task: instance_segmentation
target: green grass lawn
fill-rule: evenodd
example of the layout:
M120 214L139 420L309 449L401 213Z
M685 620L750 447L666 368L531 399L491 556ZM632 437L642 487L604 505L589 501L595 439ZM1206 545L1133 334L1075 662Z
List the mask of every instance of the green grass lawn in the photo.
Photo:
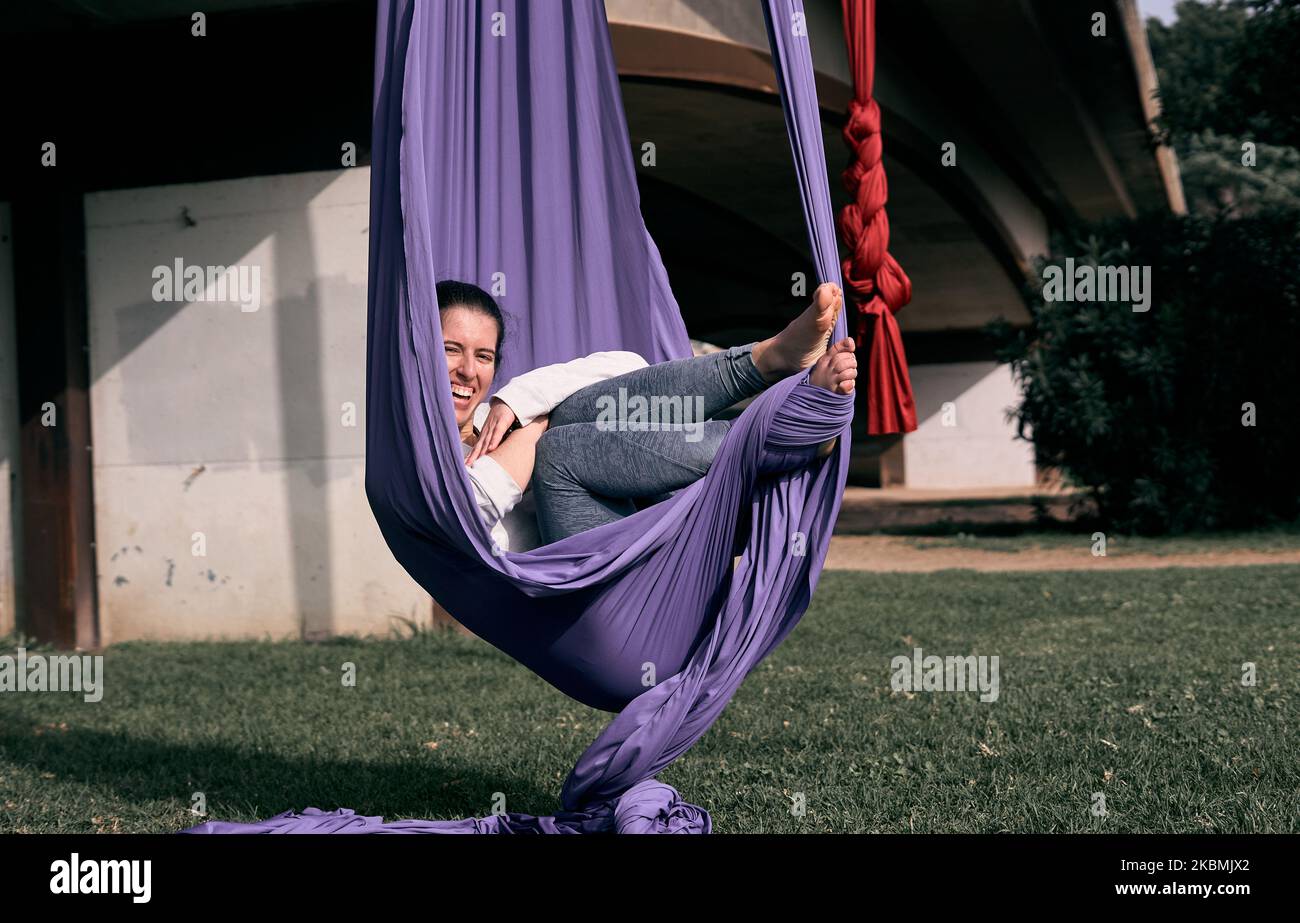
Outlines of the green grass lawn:
M959 527L966 530L947 535L955 526L941 530L935 527L926 528L935 534L917 535L918 529L884 530L890 533L907 535L906 543L921 549L960 548L991 552L1015 553L1040 549L1051 550L1074 550L1086 555L1091 554L1094 530L1077 528L1069 525L1048 529L1014 524L981 526L969 525ZM1237 532L1197 533L1173 536L1148 536L1107 534L1106 556L1120 557L1135 554L1174 555L1216 552L1246 551L1263 552L1292 552L1300 550L1300 526L1285 526L1276 528Z
M827 572L808 614L786 643L747 679L722 717L697 745L659 776L713 814L716 832L1295 831L1300 828L1300 617L1300 566L1095 573L987 574L954 571L923 575ZM0 831L172 831L199 821L188 813L192 793L202 791L214 819L254 820L291 808L345 806L389 819L489 814L494 792L505 792L507 810L538 814L556 811L561 780L610 716L575 704L482 642L448 632L401 640L342 640L326 643L122 644L106 652L104 700L90 705L75 693L0 693ZM890 689L890 659L917 646L939 655L986 654L1000 657L1001 699L981 704L976 693L897 693ZM356 688L340 684L343 662L357 664ZM1240 685L1245 661L1257 664L1257 686ZM1105 792L1107 816L1089 813L1094 792ZM793 816L791 795L806 798L806 815Z

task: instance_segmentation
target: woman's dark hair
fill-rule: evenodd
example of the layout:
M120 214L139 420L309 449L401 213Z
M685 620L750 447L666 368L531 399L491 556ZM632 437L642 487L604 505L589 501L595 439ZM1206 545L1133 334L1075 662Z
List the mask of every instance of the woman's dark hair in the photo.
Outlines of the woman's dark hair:
M501 359L501 346L505 336L505 323L503 314L491 295L474 284L455 280L444 280L436 284L437 301L440 312L453 307L461 307L487 316L496 322L498 329L495 363L499 367Z

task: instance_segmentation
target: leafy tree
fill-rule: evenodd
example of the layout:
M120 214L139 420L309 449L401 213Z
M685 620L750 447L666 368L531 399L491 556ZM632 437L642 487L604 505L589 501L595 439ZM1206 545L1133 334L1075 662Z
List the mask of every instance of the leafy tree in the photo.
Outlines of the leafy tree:
M1178 150L1180 170L1189 208L1202 214L1235 217L1255 213L1263 209L1300 209L1300 153L1297 149L1252 142L1252 164L1242 163L1247 155L1242 141L1207 130L1182 137Z
M1295 72L1300 60L1300 0L1251 0L1252 15L1246 21L1243 34L1234 45L1234 70L1229 83L1229 102L1239 107L1243 115L1246 133L1274 145L1300 148L1300 76Z
M1219 134L1251 138L1276 146L1300 147L1300 82L1294 69L1300 60L1300 0L1181 0L1175 8L1177 20L1169 27L1154 19L1148 20L1148 35L1157 72L1163 113L1160 123L1167 140L1209 129Z
M1147 23L1163 103L1162 135L1177 151L1191 215L1152 215L1082 227L1054 240L1051 257L1037 267L1062 266L1067 255L1095 267L1150 267L1153 291L1150 311L1134 312L1130 303L1047 301L1041 280L1026 290L1032 321L1027 328L991 325L1001 360L1009 362L1024 391L1014 415L1022 436L1032 437L1039 464L1059 468L1070 482L1089 490L1108 528L1156 533L1289 522L1300 516L1300 486L1295 477L1300 446L1294 403L1300 393L1300 83L1300 0L1181 0L1175 24Z
M1071 483L1088 489L1109 528L1137 532L1171 532L1292 522L1300 513L1300 486L1295 477L1300 441L1293 404L1300 393L1300 237L1300 210L1273 210L1233 220L1200 216L1157 215L1090 228L1087 237L1057 239L1052 257L1037 266L1062 265L1066 252L1094 266L1150 266L1153 294L1149 312L1134 312L1130 303L1045 300L1041 280L1026 292L1033 323L1019 330L1001 321L990 326L1002 361L1011 363L1024 395L1013 415L1023 436L1032 437L1039 464L1059 468Z
M1182 0L1175 6L1176 22L1167 26L1153 18L1147 21L1148 37L1157 73L1162 113L1160 124L1169 137L1210 128L1222 133L1235 134L1243 127L1231 98L1234 69L1238 46L1246 30L1247 9L1244 0L1215 0L1211 3Z

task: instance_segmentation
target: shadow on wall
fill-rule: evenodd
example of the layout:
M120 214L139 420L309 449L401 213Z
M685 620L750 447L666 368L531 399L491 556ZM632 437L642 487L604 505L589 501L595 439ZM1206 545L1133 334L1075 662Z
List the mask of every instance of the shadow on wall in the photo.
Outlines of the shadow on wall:
M209 466L230 463L283 471L292 592L303 638L322 637L336 632L329 566L335 540L325 485L328 459L364 455L364 421L367 228L357 235L354 223L326 224L331 259L342 253L354 272L330 272L309 213L313 201L341 176L331 172L102 193L87 198L87 246L96 503L101 545L99 557L101 593L115 582L106 562L120 555L158 555L158 547L146 548L150 532L172 534L167 557L154 561L167 585L193 589L197 581L178 562L191 548L175 546L175 511L106 490L105 468L153 466L148 477L171 476L177 464L192 468L182 487L187 492ZM243 311L232 291L227 301L155 301L160 271L175 272L176 259L185 267L235 267L260 302L254 311ZM183 533L205 532L212 545L239 543L244 553L283 529L269 522L257 496L244 496L236 516L214 516L228 534L212 536L202 522L184 523ZM340 428L339 406L346 399L356 403L356 427ZM204 567L196 585L215 590L229 578ZM255 604L260 592L245 575L244 602L232 600L232 608ZM327 332L325 312L331 305L335 322ZM159 484L154 491L166 496L176 488ZM229 532L232 519L243 524L237 535Z

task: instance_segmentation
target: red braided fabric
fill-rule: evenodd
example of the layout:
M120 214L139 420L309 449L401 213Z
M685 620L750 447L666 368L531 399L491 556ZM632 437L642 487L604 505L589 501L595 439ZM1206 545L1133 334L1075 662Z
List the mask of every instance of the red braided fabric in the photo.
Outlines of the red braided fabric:
M849 253L842 266L846 293L858 308L855 338L859 348L869 339L870 349L867 359L867 433L876 434L907 432L917 429L916 410L900 331L894 315L911 300L911 281L888 251L889 226L885 208L889 190L883 165L879 107L873 97L875 57L875 0L842 0L844 26L855 93L843 137L854 158L842 175L845 187L855 199L841 210L838 219L839 234Z

